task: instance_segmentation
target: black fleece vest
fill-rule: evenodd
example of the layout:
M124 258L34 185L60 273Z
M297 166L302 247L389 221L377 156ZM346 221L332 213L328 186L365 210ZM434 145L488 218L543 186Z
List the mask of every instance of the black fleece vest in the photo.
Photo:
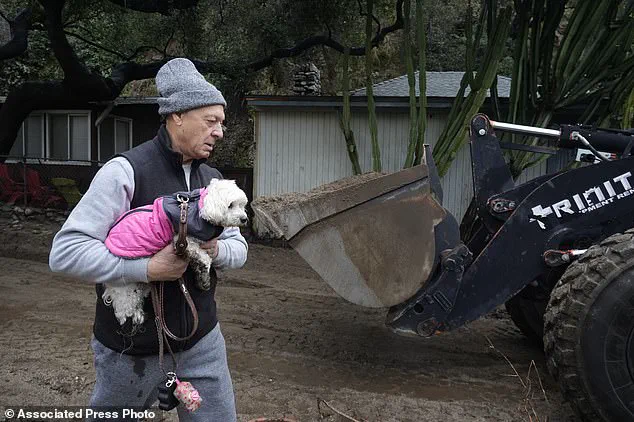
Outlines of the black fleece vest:
M150 204L158 197L188 190L182 166L182 155L170 149L171 141L165 127L161 126L155 138L121 154L129 161L134 171L135 187L130 207L133 208ZM112 307L105 305L102 299L104 288L103 284L96 284L97 298L96 313L93 331L96 339L111 349L131 355L141 355L158 354L158 342L153 310L150 298L146 298L144 305L146 317L143 325L134 330L129 319L122 327L115 316ZM173 351L183 351L192 347L217 324L215 296L215 285L208 291L201 291L195 287L192 273L189 268L184 275L184 279L198 311L199 325L196 334L186 342L170 341ZM193 316L176 282L165 282L164 315L168 327L176 336L183 337L189 334L193 323ZM212 178L222 178L220 172L205 164L203 160L194 160L192 164L190 179L190 190L205 187Z

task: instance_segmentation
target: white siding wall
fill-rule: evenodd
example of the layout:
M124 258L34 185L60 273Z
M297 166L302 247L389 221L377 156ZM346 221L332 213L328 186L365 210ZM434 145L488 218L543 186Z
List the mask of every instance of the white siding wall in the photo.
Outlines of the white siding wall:
M314 111L308 112L267 110L256 112L256 156L254 168L254 197L266 196L289 192L305 192L320 185L352 175L351 165L346 150L346 144L340 128L337 113L333 111ZM407 151L409 124L408 114L401 112L387 112L379 110L377 114L378 133L383 171L393 172L402 169ZM443 194L443 205L460 221L473 197L470 152L468 142L458 153L449 170L442 180ZM355 135L362 172L372 171L371 144L367 113L353 113L351 125ZM447 120L447 114L435 114L428 117L425 141L433 147ZM525 171L520 178L520 183L546 173L548 162L544 161L538 165Z
M322 184L352 175L352 168L346 149L346 144L335 112L295 112L291 111L277 112L258 112L256 134L256 157L254 173L254 197L265 196L288 192L304 192ZM378 117L378 135L382 157L383 171L392 172L402 168L407 146L408 126L407 116L402 113L380 113ZM352 129L355 135L361 168L365 172L372 170L371 146L367 116L355 113L352 119Z

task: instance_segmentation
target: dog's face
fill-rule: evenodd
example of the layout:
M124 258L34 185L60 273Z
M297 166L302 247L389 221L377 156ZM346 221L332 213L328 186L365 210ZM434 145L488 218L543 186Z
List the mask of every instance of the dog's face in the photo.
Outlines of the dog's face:
M248 223L248 219L245 208L248 202L246 194L237 186L234 180L225 180L213 179L207 188L207 195L203 201L203 206L200 212L201 217L212 224L225 227L244 226Z

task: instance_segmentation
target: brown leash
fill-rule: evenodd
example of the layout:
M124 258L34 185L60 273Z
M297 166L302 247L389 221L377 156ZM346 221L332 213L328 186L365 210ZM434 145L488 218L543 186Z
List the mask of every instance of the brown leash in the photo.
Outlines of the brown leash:
M178 256L183 256L187 247L187 214L189 199L189 197L184 197L177 193L177 200L180 204L180 211L179 228L178 235L177 239L175 243L175 251Z
M179 337L172 333L167 326L164 315L164 282L162 281L150 284L151 299L155 315L159 347L159 365L161 370L165 373L163 363L164 345L166 345L174 363L174 370L176 369L177 363L175 356L170 346L168 337L177 341L185 341L193 337L197 330L199 323L198 313L194 303L182 277L178 281L180 289L184 296L193 316L193 326L191 331L186 337ZM175 249L175 253L179 256L183 256L187 247L187 213L189 198L177 194L177 199L180 204L180 216L178 236L174 245Z

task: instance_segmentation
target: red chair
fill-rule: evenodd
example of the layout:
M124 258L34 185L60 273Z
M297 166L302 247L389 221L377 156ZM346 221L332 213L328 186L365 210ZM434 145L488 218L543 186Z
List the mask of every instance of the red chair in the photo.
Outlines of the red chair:
M49 187L42 184L39 173L35 170L26 167L25 172L25 180L28 197L32 206L47 208L45 207L59 207L65 205L65 201L61 196L57 195L55 191Z
M17 182L11 177L8 166L4 163L0 163L0 200L9 205L13 205L18 199L24 198L25 191L24 184Z

